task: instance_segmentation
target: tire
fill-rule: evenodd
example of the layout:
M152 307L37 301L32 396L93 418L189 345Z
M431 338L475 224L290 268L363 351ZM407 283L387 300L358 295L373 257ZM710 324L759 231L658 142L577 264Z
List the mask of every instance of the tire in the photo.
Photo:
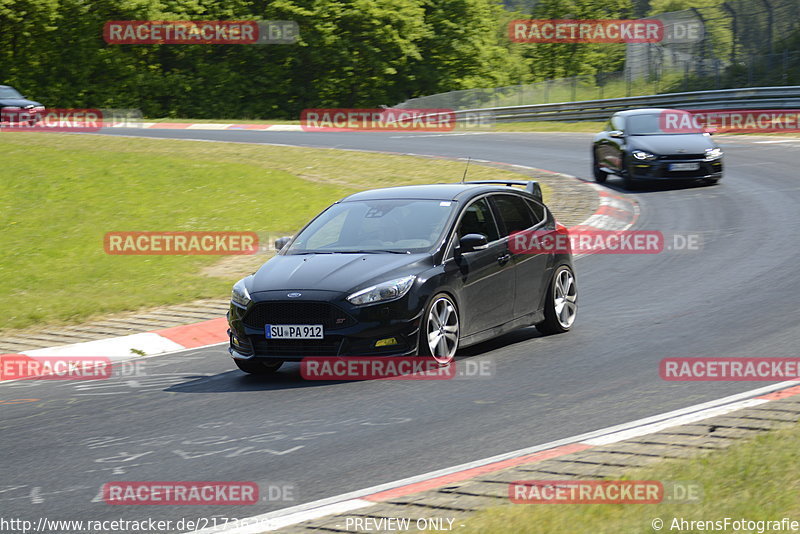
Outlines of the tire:
M284 362L279 360L275 361L271 360L266 361L257 359L247 360L233 359L239 369L247 373L257 375L270 375L277 372Z
M593 177L597 183L605 183L607 179L608 174L599 167L596 160L596 156L593 152L592 163Z
M544 313L545 320L535 326L540 333L547 335L563 333L569 331L574 323L577 311L577 287L574 273L568 265L561 265L555 269L547 291Z
M627 190L631 191L637 189L637 185L631 176L630 172L627 167L623 170L621 174L623 181L623 187Z
M423 357L432 358L443 366L448 365L455 357L460 339L460 323L458 315L458 310L452 298L443 292L433 296L425 309L420 326L419 343L419 354Z

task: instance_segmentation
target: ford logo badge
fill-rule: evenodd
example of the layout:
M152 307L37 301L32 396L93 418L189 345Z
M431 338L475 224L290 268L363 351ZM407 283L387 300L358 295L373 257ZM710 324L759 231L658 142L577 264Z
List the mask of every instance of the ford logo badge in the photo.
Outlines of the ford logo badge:
M296 298L301 296L301 293L297 292L287 293L287 297L292 298Z

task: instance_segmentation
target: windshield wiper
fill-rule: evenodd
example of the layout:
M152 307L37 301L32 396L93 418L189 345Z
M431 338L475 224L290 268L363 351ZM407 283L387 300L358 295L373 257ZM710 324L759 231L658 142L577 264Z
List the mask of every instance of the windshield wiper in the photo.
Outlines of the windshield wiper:
M382 253L403 254L410 254L410 251L403 251L388 249L370 249L368 250L344 251L340 252L347 254L368 254Z
M286 255L302 255L325 254L377 254L381 253L402 254L410 254L410 251L406 251L387 249L371 249L367 250L356 250L334 251L289 251Z

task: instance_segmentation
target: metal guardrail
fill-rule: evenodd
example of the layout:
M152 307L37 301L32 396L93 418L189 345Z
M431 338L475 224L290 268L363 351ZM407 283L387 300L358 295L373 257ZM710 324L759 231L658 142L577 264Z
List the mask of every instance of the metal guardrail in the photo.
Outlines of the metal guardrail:
M780 87L763 87L675 93L572 102L460 110L454 112L459 121L467 120L479 114L491 114L494 120L506 122L521 121L605 121L614 112L642 107L685 109L800 109L800 86L782 86Z

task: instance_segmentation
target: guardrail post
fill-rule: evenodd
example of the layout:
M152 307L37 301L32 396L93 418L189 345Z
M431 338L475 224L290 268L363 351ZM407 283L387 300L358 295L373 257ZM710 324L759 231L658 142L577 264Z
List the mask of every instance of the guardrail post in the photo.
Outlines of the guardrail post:
M782 73L782 81L785 85L788 81L789 56L788 47L783 50Z
M632 79L630 67L626 66L625 70L626 92L626 97L630 97L631 96L632 86Z

